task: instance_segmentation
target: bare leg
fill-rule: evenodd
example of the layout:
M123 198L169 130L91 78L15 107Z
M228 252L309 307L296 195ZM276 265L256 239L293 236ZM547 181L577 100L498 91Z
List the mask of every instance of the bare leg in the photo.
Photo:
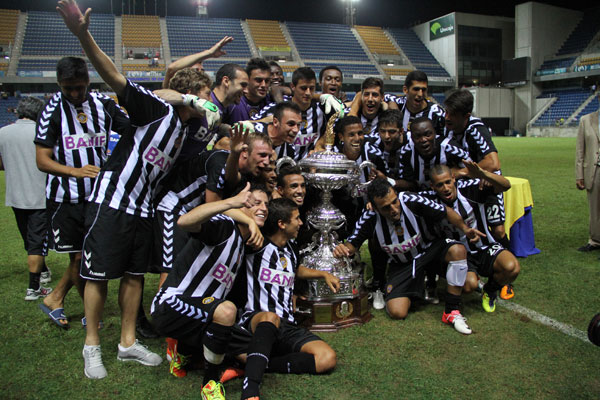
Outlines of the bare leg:
M142 290L142 282L143 276L127 274L127 272L121 280L119 291L119 303L121 310L121 336L120 343L122 347L129 347L134 344L136 337L136 333L135 328ZM88 319L88 325L91 323Z
M100 281L88 280L85 285L84 298L84 303L85 315L87 322L85 345L100 345L100 340L98 332L98 326L100 319L101 321L107 294L108 281Z
M315 359L315 365L317 373L324 373L329 371L335 368L337 362L336 355L335 351L325 342L320 340L309 342L303 345L300 351L304 353L308 353L313 355Z
M386 308L389 316L393 319L406 319L407 315L410 308L411 302L410 298L406 297L397 297L399 298L394 298L386 302Z

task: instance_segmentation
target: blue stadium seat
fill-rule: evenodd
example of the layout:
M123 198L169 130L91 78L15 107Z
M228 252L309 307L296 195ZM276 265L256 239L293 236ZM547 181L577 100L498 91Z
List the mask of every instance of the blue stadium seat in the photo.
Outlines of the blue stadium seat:
M544 98L557 97L557 100L534 122L533 126L553 126L557 125L557 121L568 119L574 112L591 94L589 90L579 88L575 89L568 89L549 91L545 91L536 98Z
M428 76L443 77L448 77L450 76L446 70L442 67L427 48L421 41L414 31L407 29L402 29L394 28L388 30L413 65L419 70L425 72Z

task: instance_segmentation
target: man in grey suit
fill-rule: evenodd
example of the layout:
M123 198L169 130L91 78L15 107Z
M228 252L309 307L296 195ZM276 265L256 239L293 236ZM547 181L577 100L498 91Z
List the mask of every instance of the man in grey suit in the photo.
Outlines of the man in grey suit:
M586 189L589 205L590 212L589 225L589 238L588 243L578 249L578 251L585 252L600 250L600 145L599 111L585 115L580 119L576 145L576 185L578 189L582 190Z

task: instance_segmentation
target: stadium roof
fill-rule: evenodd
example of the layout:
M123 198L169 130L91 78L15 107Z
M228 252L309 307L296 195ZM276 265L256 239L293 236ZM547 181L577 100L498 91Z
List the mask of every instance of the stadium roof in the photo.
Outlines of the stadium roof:
M435 18L454 11L490 15L514 17L514 6L525 1L501 1L497 2L481 1L465 1L457 2L445 0L416 1L412 0L358 0L356 4L358 24L379 26L404 27ZM278 1L264 0L208 0L209 16L214 17L248 18L337 23L342 23L344 14L344 0L282 0ZM166 2L168 15L195 15L195 0L79 0L81 7L91 7L97 12L110 13L112 4L112 12L119 15L123 6L124 13L133 13L134 6L137 14L143 14L145 5L147 14L155 14L155 8L160 16L164 16ZM27 10L54 11L57 1L49 0L3 0L0 7ZM576 0L550 0L539 2L579 10L589 9L590 1Z

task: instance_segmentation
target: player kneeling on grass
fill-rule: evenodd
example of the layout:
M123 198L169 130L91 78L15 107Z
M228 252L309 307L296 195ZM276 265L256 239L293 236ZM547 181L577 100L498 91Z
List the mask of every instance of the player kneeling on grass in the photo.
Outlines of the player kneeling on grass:
M339 289L339 279L327 272L307 268L298 264L298 253L294 241L302 224L297 204L286 198L272 200L269 206L269 215L263 229L265 243L260 250L246 253L246 260L248 291L248 300L240 323L254 335L247 349L247 359L241 399L258 399L260 385L264 371L272 372L300 374L305 373L326 373L336 366L336 353L329 345L306 329L296 325L293 313L292 297L295 278L323 278L334 293Z
M455 240L446 238L428 238L428 228L445 218L471 240L477 241L482 233L466 225L462 218L454 210L415 193L405 192L397 193L386 179L377 178L369 186L366 193L375 211L365 210L346 243L338 245L334 251L334 257L353 256L364 241L374 237L388 256L389 265L386 292L386 309L391 318L403 319L407 316L411 303L411 298L422 296L425 271L433 267L438 273L445 274L448 283L445 310L442 317L444 323L453 325L458 332L469 335L471 331L460 311L462 289L467 275L467 255L464 245Z
M468 265L468 272L464 288L464 293L471 293L478 285L478 276L489 277L483 288L482 305L486 312L494 312L499 289L515 280L520 272L519 263L514 255L495 240L488 228L488 222L486 218L485 205L490 198L495 198L497 194L510 189L510 182L502 176L484 170L476 163L472 161L463 161L468 171L468 177L473 179L456 181L453 172L445 165L436 165L430 171L431 186L435 193L437 200L452 208L461 215L466 224L485 233L485 237L474 243L469 241L462 232L447 223L442 222L441 226L443 231L451 237L462 242L468 251L467 261Z
M235 197L200 205L178 219L178 225L183 229L190 232L191 238L177 258L172 269L159 292L154 298L151 311L157 330L164 335L178 340L177 350L171 354L170 371L177 376L184 375L187 356L195 352L201 352L204 356L206 369L203 382L202 399L224 399L224 389L218 382L225 353L235 345L232 341L232 328L237 318L237 309L233 303L224 299L231 289L243 261L245 242L252 245L263 244L259 229L267 218L268 197L263 186L247 187ZM221 213L241 207L242 211L227 216Z

